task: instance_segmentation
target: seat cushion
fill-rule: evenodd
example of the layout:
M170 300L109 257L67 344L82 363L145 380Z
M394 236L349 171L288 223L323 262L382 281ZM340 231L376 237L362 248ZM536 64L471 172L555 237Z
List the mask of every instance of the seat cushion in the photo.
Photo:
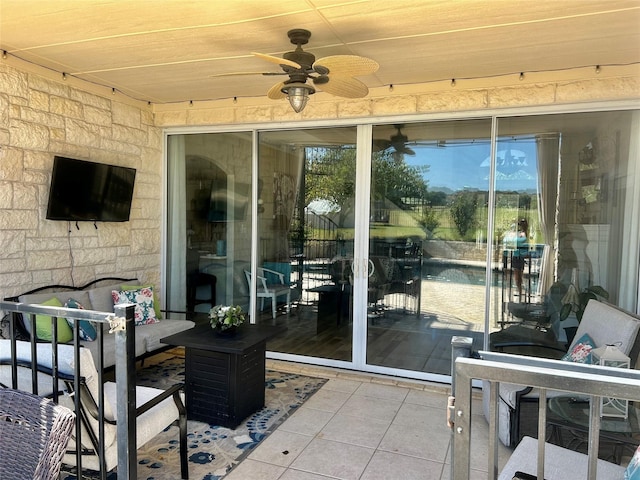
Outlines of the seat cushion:
M587 478L588 457L583 454L551 444L545 442L545 463L544 476L545 480L583 480ZM499 476L499 480L512 480L516 472L523 472L532 475L537 475L537 462L538 440L530 437L524 437L511 456ZM623 479L625 467L601 460L597 461L597 479Z
M624 354L629 355L634 343L640 327L640 319L632 314L624 311L612 305L594 300L590 300L585 310L581 321L569 351L571 350L584 334L588 334L593 340L596 346L601 346L620 343L619 348Z
M160 348L168 346L161 343L160 339L165 337L194 327L195 323L188 320L181 320L165 319L158 323L150 325L141 325L135 327L136 341L136 355L138 355L138 344L143 343L146 352L152 352Z

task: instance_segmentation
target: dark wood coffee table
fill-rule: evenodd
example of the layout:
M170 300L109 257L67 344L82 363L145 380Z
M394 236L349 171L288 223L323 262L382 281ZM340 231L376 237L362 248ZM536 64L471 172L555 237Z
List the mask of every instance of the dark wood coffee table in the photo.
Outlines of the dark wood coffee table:
M264 407L265 393L265 357L266 341L284 331L284 327L244 324L231 336L222 336L214 332L209 325L203 325L160 339L163 344L185 347L185 386L187 418L234 429L249 415Z

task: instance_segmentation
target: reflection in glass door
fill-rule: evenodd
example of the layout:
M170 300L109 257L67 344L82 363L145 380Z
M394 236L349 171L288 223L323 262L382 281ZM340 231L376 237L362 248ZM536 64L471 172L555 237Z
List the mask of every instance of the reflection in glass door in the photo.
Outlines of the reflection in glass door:
M369 237L369 269L367 300L367 364L446 375L450 374L451 337L457 334L474 338L474 349L482 346L485 314L486 242L487 210L489 189L490 119L477 120L373 126Z
M354 248L354 208L356 149L356 127L260 132L258 154L258 245L255 293L257 322L287 326L286 331L267 345L270 351L348 362L352 361L353 321L352 267Z

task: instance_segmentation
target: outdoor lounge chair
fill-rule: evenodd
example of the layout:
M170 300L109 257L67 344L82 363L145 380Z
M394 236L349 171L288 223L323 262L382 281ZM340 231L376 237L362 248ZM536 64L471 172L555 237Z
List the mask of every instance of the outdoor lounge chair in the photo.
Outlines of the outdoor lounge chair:
M622 353L632 357L632 367L638 356L636 340L640 326L640 318L607 303L590 300L587 306L573 341L566 351L560 352L557 343L528 341L524 343L520 340L514 343L517 348L527 348L527 354L532 355L531 351L539 350L535 356L549 358L560 359L565 353L573 351L575 345L588 333L596 347L612 344L616 344ZM515 447L524 436L537 437L538 425L538 390L530 387L520 385L500 383L498 418L500 440L505 446ZM489 386L486 382L483 386L483 407L485 416L488 420ZM548 392L548 399L555 392ZM504 347L508 347L507 342L503 342Z
M116 429L118 399L116 393L116 384L112 382L104 382L104 418L101 422L98 408L100 391L99 376L93 361L93 357L87 348L79 348L79 357L81 410L76 413L81 423L81 437L80 444L82 468L95 471L110 471L116 467L118 463ZM183 384L177 384L166 390L140 386L135 386L136 404L136 445L138 449L169 426L177 421L179 428L181 475L183 479L188 479L187 446L187 418L182 396ZM59 404L75 409L73 400L75 363L73 345L59 344L58 351ZM53 382L50 375L53 370L51 344L47 343L36 344L38 364L38 394L51 396ZM30 392L32 383L31 366L31 342L17 341L18 376L18 388ZM63 459L63 464L75 466L77 462L77 440L75 429ZM12 360L4 355L0 359L0 384L11 385L11 367L6 363ZM104 428L104 457L101 462L99 455L100 436L100 423ZM0 340L0 352L10 352L9 340Z
M45 398L18 390L0 387L0 478L16 480L57 480L65 451L75 424L75 416L72 411Z

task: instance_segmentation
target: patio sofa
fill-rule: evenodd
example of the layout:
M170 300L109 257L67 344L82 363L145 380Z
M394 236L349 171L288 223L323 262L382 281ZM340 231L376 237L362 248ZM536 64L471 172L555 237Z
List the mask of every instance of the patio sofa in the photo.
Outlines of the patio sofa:
M193 321L162 318L162 314L157 297L153 292L153 286L143 285L136 279L130 279L110 277L92 281L82 286L54 285L41 287L4 300L32 304L47 304L57 306L63 306L72 300L76 308L105 312L114 312L114 301L112 292L132 291L130 298L136 298L136 293L141 292L144 286L146 296L151 291L154 297L153 302L147 303L146 307L153 308L153 315L149 314L148 317L158 319L152 323L151 320L136 319L135 334L135 355L138 360L163 351L170 346L161 343L159 339L191 328L195 325ZM103 366L107 368L115 365L115 336L109 334L105 331L104 340ZM23 339L29 339L31 334L30 322L19 313L14 313L19 332L19 336ZM81 337L86 336L79 342L90 351L96 364L98 356L98 342L90 340L81 330ZM58 342L64 342L59 329L58 336ZM47 341L47 339L38 335L39 341ZM107 324L102 324L103 330L109 329ZM62 321L67 321L59 318L58 325Z

